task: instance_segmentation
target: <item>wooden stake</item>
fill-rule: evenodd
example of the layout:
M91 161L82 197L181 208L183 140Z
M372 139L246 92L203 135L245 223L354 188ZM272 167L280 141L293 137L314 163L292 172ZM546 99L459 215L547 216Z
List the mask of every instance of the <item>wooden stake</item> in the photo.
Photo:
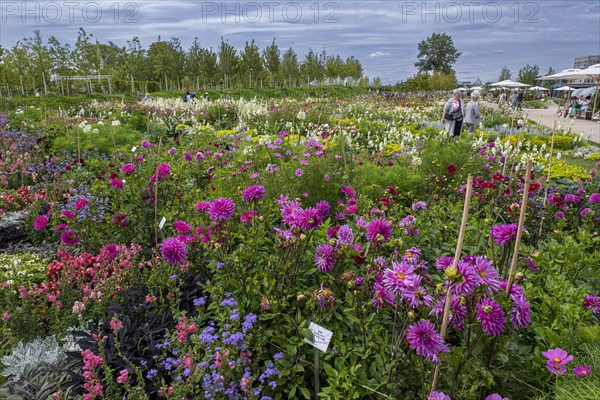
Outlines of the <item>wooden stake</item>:
M158 244L158 208L157 204L158 190L158 166L160 162L160 154L162 142L162 136L160 137L157 152L157 166L155 170L154 194L154 218L155 240L155 245Z
M532 167L532 160L528 159L525 177L525 182L521 205L520 213L513 255L511 262L511 266L508 278L507 286L506 291L508 296L509 296L512 285L517 264L520 244L522 236L522 232L524 223L529 189L531 182L530 176Z
M461 256L464 239L472 194L473 180L473 176L469 175L466 189L464 206L460 229L454 258L452 267L456 269ZM441 328L441 335L443 341L446 335L450 309L451 299L451 292L450 287L447 290ZM431 388L431 392L435 391L436 386L439 374L440 363L436 363Z
M548 171L545 184L545 191L543 200L542 213L538 235L538 243L542 233L543 224L545 217L546 206L548 195L550 176L551 178L551 170L553 155L553 150L555 139L556 125L556 121L555 119L553 126L550 152L548 166Z

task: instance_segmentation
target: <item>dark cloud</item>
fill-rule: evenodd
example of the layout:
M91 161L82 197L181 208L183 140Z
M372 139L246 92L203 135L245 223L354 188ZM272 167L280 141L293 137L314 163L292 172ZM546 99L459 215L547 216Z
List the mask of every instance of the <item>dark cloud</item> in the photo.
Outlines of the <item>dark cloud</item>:
M593 39L600 37L600 3L594 0L568 0L506 1L502 0L444 1L356 1L352 0L326 1L194 1L188 0L166 1L153 0L127 1L79 1L73 3L58 1L1 1L0 44L8 48L24 36L30 36L33 30L40 29L44 37L55 36L62 41L74 42L80 25L102 41L111 41L122 44L137 35L146 47L160 36L164 38L178 37L187 48L196 36L203 46L217 48L223 36L236 48L243 48L245 42L254 38L262 49L275 38L282 49L291 46L301 55L310 48L344 57L355 56L363 63L365 73L371 77L380 76L384 82L396 82L414 75L418 43L435 32L451 34L456 46L463 54L455 66L459 80L473 81L478 77L485 81L495 81L504 65L508 66L515 77L521 66L537 64L543 73L551 66L558 70L572 67L574 57L600 53L600 43Z

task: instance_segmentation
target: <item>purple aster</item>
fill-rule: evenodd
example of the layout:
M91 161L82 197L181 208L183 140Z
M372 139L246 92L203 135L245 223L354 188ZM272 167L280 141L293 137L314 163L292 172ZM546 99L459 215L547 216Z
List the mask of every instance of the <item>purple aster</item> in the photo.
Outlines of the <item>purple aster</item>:
M297 225L300 229L307 230L311 230L319 226L322 222L322 218L316 208L312 208L312 207L305 210L301 210L297 213L297 217L296 221Z
M436 332L434 324L428 320L421 320L411 325L408 329L406 337L409 344L410 348L414 349L417 355L422 356L431 361L436 362L440 362L439 355L441 353L449 352L448 348L444 343L440 334Z
M497 393L493 393L493 394L489 395L484 399L486 400L509 400L508 398L504 397Z
M529 267L532 272L537 272L538 268L538 267L531 258L528 257L524 259L525 264Z
M141 147L144 148L148 148L152 146L152 144L147 140L142 140L141 143Z
M301 177L302 176L304 171L302 170L304 169L299 168L297 170L296 168L295 174L297 177Z
M500 286L499 275L496 269L493 265L491 261L485 256L475 256L471 258L471 262L474 270L478 276L479 281L477 285L487 285L491 290L495 291L499 290Z
M188 253L186 245L176 238L168 238L161 243L161 251L162 255L166 262L172 265L179 265L184 262L186 258Z
M454 257L448 256L441 256L443 257L439 257L436 261L436 269L440 272L444 272L447 268L452 266L453 265Z
M512 325L515 329L519 329L527 327L531 323L530 312L530 304L524 296L511 296L511 300L513 307L510 318Z
M563 375L566 371L566 364L573 360L573 356L568 354L565 350L559 348L555 348L541 353L547 359L547 363L546 368L552 373L556 375Z
M227 198L220 198L212 202L208 210L209 216L212 221L226 221L230 219L234 215L235 207L235 203L231 199Z
M284 223L288 224L291 227L297 227L297 220L302 209L299 202L295 201L291 201L284 204L281 208L282 219Z
M481 322L484 333L489 336L498 336L504 332L505 315L502 309L494 299L483 298L477 306L477 319Z
M183 234L187 234L191 233L192 230L191 226L184 221L179 220L174 223L174 232L177 233Z
M328 202L323 200L323 201L318 202L315 207L319 213L320 217L324 219L330 214L330 206Z
M427 400L451 400L451 397L442 392L434 391L433 393L432 391Z
M342 245L349 245L353 244L354 239L354 235L352 229L347 225L343 225L338 229L337 233L338 243Z
M136 165L135 164L127 163L128 164L124 164L120 169L125 175L129 175L135 171L136 167Z
M378 244L386 242L390 239L392 233L392 229L390 223L384 219L375 219L369 223L366 230L366 234L367 238L370 242L374 244Z
M170 156L171 155L172 155L176 153L177 149L175 147L171 147L168 152Z
M425 202L421 201L419 201L412 204L411 209L414 211L425 210L427 206Z
M417 275L413 275L413 276L406 280L406 284L401 290L403 300L408 303L411 307L415 309L424 305L430 307L433 303L434 300L433 297L427 294L427 290L424 287L420 286L421 276Z
M465 329L464 323L467 313L467 308L460 296L453 295L451 301L451 308L450 321L453 328L461 330Z
M38 231L42 231L46 229L49 221L48 217L44 215L43 215L41 216L40 216L35 220L33 225L35 230Z
M385 286L379 283L375 283L373 288L373 292L372 303L373 307L378 310L383 308L394 303L394 294L388 290Z
M169 164L159 164L157 167L156 173L159 180L163 180L167 178L171 172L171 168Z
M74 245L79 242L79 235L71 230L72 229L67 229L62 232L60 236L62 243L68 246L70 246Z
M334 259L334 251L333 247L327 244L322 244L317 247L315 255L314 260L318 270L322 272L332 272L335 260Z
M248 188L244 189L242 193L242 197L244 201L249 202L258 201L265 197L266 191L264 187L259 185L253 185L255 186L246 187Z
M416 225L416 217L412 216L414 215L409 215L403 218L402 218L399 225L403 227L412 227Z
M387 289L395 294L400 295L403 288L405 288L408 283L408 281L414 277L414 273L415 267L403 262L399 263L393 260L391 269L385 269L383 276L383 283Z
M68 219L73 220L76 218L76 214L73 212L69 210L65 210L61 212L60 215L63 216Z
M591 375L591 367L586 365L582 365L575 367L572 371L574 375L580 378L586 377L590 375Z
M459 261L456 269L456 273L452 273L455 271L449 271L453 268L449 268L446 270L446 274L451 280L451 289L453 294L462 295L468 295L474 292L480 280L480 276L475 271L469 261L469 258L465 257Z
M354 189L348 186L342 186L340 190L342 194L343 194L347 197L355 197L357 193L356 192Z
M505 225L497 225L493 227L490 234L494 240L499 246L503 246L507 244L515 237L517 232L518 226L517 224L509 224Z

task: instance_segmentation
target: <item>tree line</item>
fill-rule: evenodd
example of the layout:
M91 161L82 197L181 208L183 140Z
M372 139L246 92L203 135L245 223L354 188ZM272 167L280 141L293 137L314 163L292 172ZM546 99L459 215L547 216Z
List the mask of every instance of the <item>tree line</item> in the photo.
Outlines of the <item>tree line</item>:
M301 58L292 47L281 49L274 38L270 45L261 50L254 40L245 43L244 49L239 51L223 37L217 49L203 47L197 37L186 51L178 38L172 37L168 40L158 39L145 49L137 36L127 41L125 46L120 46L112 42L102 43L91 34L80 28L74 45L62 43L52 35L46 42L38 29L31 36L18 41L10 48L0 47L0 95L71 94L75 91L82 92L171 91L186 88L198 90L295 86L332 83L368 85L368 78L363 76L363 68L360 61L351 56L344 59L338 55L328 55L324 50L319 53L311 49ZM90 79L77 77L97 77Z

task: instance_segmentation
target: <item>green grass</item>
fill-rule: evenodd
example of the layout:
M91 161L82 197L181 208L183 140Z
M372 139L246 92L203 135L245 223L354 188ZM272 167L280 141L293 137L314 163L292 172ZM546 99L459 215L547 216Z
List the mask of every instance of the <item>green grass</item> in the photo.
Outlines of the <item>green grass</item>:
M562 154L560 158L568 164L575 165L576 165L584 168L589 171L593 169L597 168L595 162L591 160L577 157L574 157L566 154Z

